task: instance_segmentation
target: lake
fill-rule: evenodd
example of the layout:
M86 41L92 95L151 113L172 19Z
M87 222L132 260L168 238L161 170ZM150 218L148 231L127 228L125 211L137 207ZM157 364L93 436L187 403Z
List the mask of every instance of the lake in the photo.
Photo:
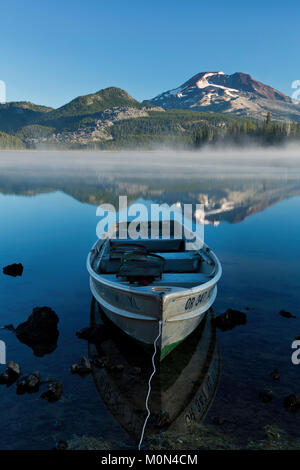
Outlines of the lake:
M261 150L251 160L251 151L227 160L222 155L205 155L158 152L115 153L0 152L0 267L20 262L24 265L23 276L14 278L0 273L0 326L10 324L15 326L26 320L35 306L50 306L59 316L59 336L57 349L39 358L9 330L0 330L0 339L6 343L7 360L18 362L24 374L39 370L43 378L54 377L63 382L63 396L57 403L48 403L40 399L40 393L16 395L15 385L8 387L0 385L1 449L52 449L59 440L68 441L88 436L112 442L115 448L126 449L136 445L124 426L104 403L90 375L84 378L70 373L70 367L89 351L87 342L76 337L76 330L89 325L92 297L85 263L87 255L96 238L96 207L103 202L117 204L119 195L127 195L129 203L138 200L173 203L204 203L206 216L205 240L221 261L223 272L214 306L214 315L218 316L231 307L247 314L247 323L225 332L216 330L220 367L217 386L202 424L215 439L216 449L223 440L235 448L242 448L267 439L276 429L283 438L283 446L296 446L299 439L299 414L286 411L283 403L286 396L300 393L300 367L291 362L293 339L300 334L300 274L299 265L300 247L300 168L297 161L278 151L273 160ZM201 345L196 341L191 352L187 343L180 352L182 358L188 358L182 370L204 351L201 331ZM173 385L176 365L170 356L166 374ZM273 391L273 400L263 404L258 394L265 389ZM191 388L193 369L190 365L190 372L180 380ZM139 387L148 374L142 373L140 380L132 381L132 388ZM281 309L290 312L297 318L284 318L279 313ZM281 373L278 381L269 375L276 368ZM178 429L178 436L184 441L185 431Z

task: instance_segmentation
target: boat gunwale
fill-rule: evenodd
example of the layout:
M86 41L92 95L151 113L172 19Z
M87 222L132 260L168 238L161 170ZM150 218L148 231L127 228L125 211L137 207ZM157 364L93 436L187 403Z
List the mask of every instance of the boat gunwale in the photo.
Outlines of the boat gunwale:
M164 292L162 286L161 293L159 290L151 292L143 291L139 290L139 288L125 285L107 280L104 276L97 274L92 267L91 260L92 254L99 252L102 245L108 238L103 239L98 239L94 244L87 257L87 269L91 277L102 284L120 291L138 294L144 296L157 297L163 293L163 299L168 301L168 298L178 298L201 292L208 289L216 284L222 275L222 268L218 259L212 250L203 242L203 249L208 257L212 259L215 265L215 274L213 278L206 282L193 287L168 293ZM199 249L194 251L200 251Z

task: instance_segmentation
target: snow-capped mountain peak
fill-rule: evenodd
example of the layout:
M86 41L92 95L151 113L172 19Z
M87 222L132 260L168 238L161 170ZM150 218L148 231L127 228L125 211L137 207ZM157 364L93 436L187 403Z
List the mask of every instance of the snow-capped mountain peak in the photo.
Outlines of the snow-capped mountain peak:
M204 111L234 113L240 115L246 115L258 117L264 117L269 110L274 118L283 119L295 119L300 120L300 107L293 104L291 98L276 90L269 86L255 80L248 74L238 72L231 75L228 75L221 71L215 72L202 72L195 75L177 88L164 92L150 100L145 100L151 103L162 107L166 109L189 109L199 111Z

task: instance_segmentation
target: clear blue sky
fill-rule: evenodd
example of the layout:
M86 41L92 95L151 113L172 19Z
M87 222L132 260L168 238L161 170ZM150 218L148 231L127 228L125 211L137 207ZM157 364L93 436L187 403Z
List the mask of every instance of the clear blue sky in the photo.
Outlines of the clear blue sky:
M55 107L60 106L79 95L90 93L109 86L121 87L140 100L150 98L165 90L176 87L200 71L221 70L228 74L237 71L249 73L256 79L292 95L291 82L300 78L299 54L300 38L300 0L290 1L218 1L187 1L151 0L146 2L133 0L3 0L0 5L0 80L6 81L8 101L26 100Z

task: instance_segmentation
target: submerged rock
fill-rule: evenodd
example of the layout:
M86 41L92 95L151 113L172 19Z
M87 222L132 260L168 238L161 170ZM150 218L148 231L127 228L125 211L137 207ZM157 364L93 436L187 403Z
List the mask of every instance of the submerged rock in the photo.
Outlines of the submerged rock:
M3 268L3 273L7 275L14 276L12 277L22 276L23 270L24 269L22 264L20 263L15 263L11 265L9 265Z
M292 394L284 398L284 406L286 410L292 413L299 411L300 407L300 397L296 394Z
M83 356L78 363L71 366L71 371L74 375L76 373L80 375L85 375L89 374L92 370L91 362L84 356Z
M15 331L16 335L20 341L33 349L34 354L40 357L46 354L53 352L57 346L57 341L59 334L57 327L57 324L59 320L57 315L50 307L44 306L46 307L38 307L34 308L32 313L27 320L18 326Z
M15 332L15 329L13 325L11 324L9 324L4 326L3 325L2 329L5 329L9 331Z
M8 386L15 382L20 376L21 374L21 369L19 364L12 362L14 361L9 361L7 364L7 368L0 376L0 384L4 384Z
M247 318L246 314L240 311L229 308L224 314L222 314L215 318L215 323L216 327L220 329L222 331L227 331L232 329L237 326L246 324L247 320Z
M105 356L100 357L98 356L94 357L93 357L91 361L94 366L98 368L109 368L111 367L109 358ZM117 366L112 366L115 367Z
M279 313L282 317L287 318L296 318L296 316L292 314L291 313L284 310L281 310Z
M274 397L274 395L272 391L270 390L264 390L260 392L259 393L259 399L264 403L268 403L272 401Z
M20 378L17 383L17 388L16 393L18 394L31 393L37 392L39 390L40 382L40 375L39 371L37 371L25 376Z
M67 450L68 446L68 443L66 441L60 440L59 440L56 445L54 449L55 450Z
M47 401L52 403L58 401L61 397L63 390L62 382L58 381L54 381L48 385L47 390L41 394L41 398Z
M102 326L99 326L85 327L76 332L76 336L81 339L83 339L93 343L97 343L102 342L105 338L106 337L105 333L105 329L102 324Z
M278 369L274 369L270 374L270 375L273 379L274 380L279 380L280 376L279 370Z

